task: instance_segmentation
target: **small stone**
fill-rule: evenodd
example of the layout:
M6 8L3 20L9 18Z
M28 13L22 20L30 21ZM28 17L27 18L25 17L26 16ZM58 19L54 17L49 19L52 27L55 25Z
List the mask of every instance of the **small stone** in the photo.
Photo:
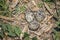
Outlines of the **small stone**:
M43 11L39 11L37 12L36 13L36 18L40 23L45 17L45 15Z
M34 18L34 16L32 12L26 12L25 17L26 15L26 19L28 22L32 22Z
M39 24L35 19L34 21L29 24L29 29L35 31L33 30L37 30L38 29L40 25Z

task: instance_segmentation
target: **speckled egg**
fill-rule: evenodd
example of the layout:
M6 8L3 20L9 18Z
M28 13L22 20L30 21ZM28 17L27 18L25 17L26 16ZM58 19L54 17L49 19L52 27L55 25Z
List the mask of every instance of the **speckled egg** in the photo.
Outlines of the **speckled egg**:
M40 11L36 12L36 17L37 21L41 22L45 17L45 13L43 11Z
M33 30L37 30L38 29L40 25L39 26L39 22L38 22L35 20L29 24L29 29L35 31Z
M34 16L32 12L26 12L25 15L26 19L28 22L32 22L34 18Z

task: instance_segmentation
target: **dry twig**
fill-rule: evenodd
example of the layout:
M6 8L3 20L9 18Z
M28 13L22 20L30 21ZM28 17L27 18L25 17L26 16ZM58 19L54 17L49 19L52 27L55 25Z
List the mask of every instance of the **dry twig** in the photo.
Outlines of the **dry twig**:
M10 18L5 16L1 16L0 14L0 19L2 19L10 21L14 21L14 18Z
M51 9L50 9L48 5L44 2L44 5L46 9L50 14L51 16L53 13Z
M24 34L25 31L26 33L28 29L28 25L25 25L24 30L23 28L22 32L20 36L20 38L21 40Z

